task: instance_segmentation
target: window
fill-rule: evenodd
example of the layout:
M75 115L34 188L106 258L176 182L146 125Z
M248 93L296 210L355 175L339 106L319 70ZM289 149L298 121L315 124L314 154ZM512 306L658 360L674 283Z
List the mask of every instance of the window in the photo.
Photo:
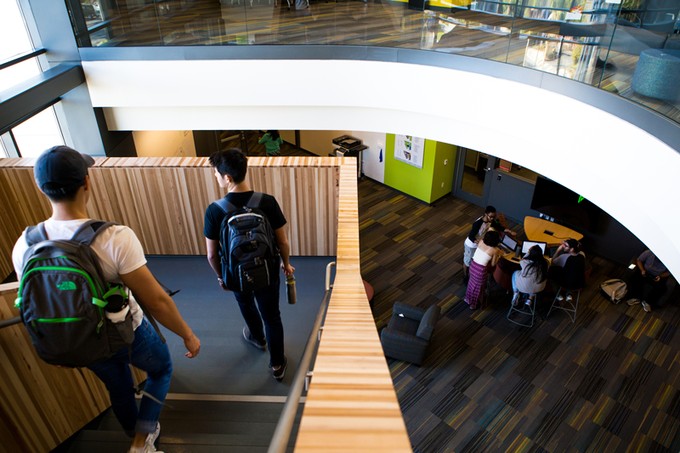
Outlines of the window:
M6 157L18 155L25 157L36 156L45 149L55 145L64 144L64 140L55 114L54 107L49 107L18 125L13 127L11 131L0 136L1 150L0 157ZM19 3L15 0L5 0L0 3L0 51L0 61L10 60L17 55L33 51L35 47L32 42ZM41 73L38 57L34 57L0 70L0 91L5 90Z

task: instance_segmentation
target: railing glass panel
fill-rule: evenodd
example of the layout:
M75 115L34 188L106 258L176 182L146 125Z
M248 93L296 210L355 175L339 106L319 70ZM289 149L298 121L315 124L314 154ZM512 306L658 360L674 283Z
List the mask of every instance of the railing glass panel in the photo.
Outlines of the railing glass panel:
M97 1L71 0L69 4L82 7L82 11L72 15L76 35L81 46L175 46L284 44L289 45L319 44L376 46L418 49L477 57L530 68L589 84L631 99L680 123L680 25L679 20L680 0L589 0L530 0L502 1L432 0L426 10L409 9L408 1L353 0L340 2L297 0L222 0L218 1L158 0Z

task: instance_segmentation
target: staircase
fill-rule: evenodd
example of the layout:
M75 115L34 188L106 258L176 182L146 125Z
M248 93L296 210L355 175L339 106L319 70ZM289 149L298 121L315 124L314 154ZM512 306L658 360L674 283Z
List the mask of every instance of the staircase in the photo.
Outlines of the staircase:
M162 428L157 445L158 450L168 453L214 453L221 452L239 453L266 452L276 427L283 403L244 401L169 400L162 411L160 421ZM53 451L53 453L121 453L127 451L130 441L120 427L111 410L108 410ZM287 449L292 452L299 420L299 413Z

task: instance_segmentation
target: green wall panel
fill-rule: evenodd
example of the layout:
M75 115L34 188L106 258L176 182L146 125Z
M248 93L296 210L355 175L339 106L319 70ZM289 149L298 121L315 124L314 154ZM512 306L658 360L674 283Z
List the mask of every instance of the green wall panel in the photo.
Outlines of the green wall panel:
M399 160L394 157L395 145L395 134L386 134L385 157L385 176L384 183L389 186L425 202L430 203L452 192L455 158L457 150L456 146L425 139L422 169Z

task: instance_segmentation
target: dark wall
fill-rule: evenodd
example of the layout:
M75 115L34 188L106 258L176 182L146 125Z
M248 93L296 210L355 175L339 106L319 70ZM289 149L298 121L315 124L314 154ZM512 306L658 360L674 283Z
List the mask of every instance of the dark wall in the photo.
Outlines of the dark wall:
M602 211L597 223L587 231L576 230L584 234L583 243L585 252L595 253L614 262L626 265L646 248L642 242L614 218ZM494 170L493 179L490 190L488 204L493 205L508 218L521 224L525 216L539 216L539 212L530 208L534 187L534 183L502 171Z
M132 131L109 131L106 122L102 108L95 108L94 111L105 152L106 157L137 157Z
M194 130L193 135L197 157L209 157L211 154L219 149L219 137L217 131L209 130L204 131L202 130Z

